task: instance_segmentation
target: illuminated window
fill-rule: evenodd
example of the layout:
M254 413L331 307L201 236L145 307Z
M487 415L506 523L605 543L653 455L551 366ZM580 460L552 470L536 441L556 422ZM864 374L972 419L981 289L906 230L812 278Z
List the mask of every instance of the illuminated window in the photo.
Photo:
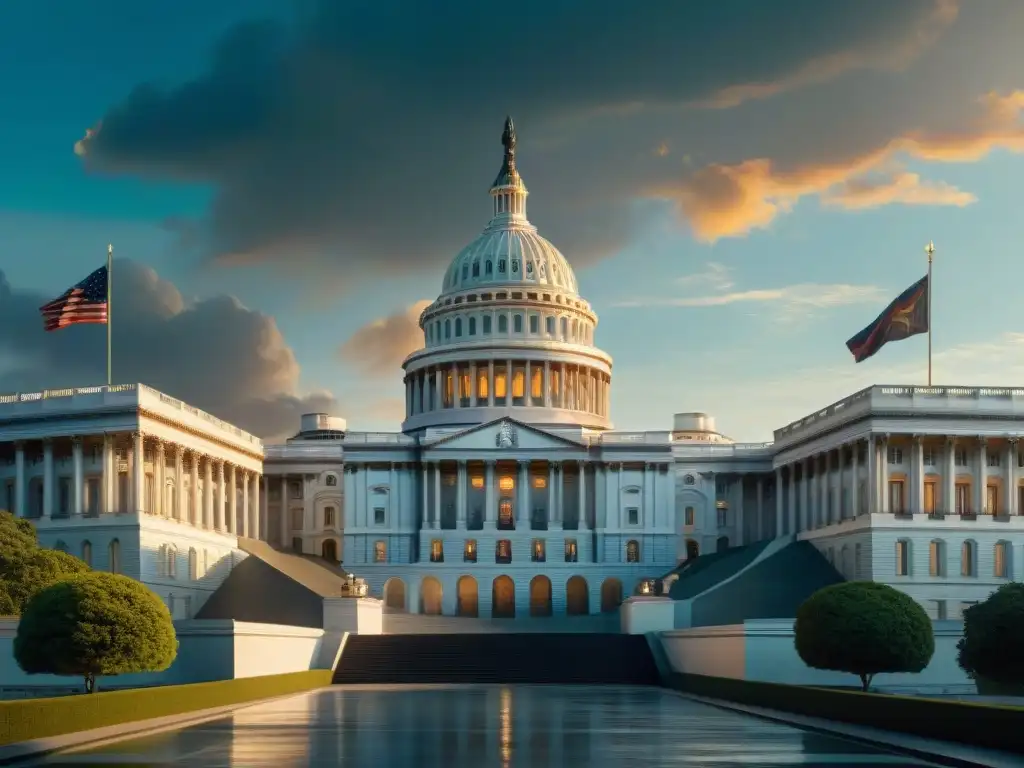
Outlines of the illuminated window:
M538 400L543 397L543 369L535 366L531 372L531 379L530 390L531 398Z
M466 540L464 546L464 554L463 556L464 562L477 562L477 545L475 540Z
M326 528L334 525L334 520L335 508L332 506L326 506L323 510L323 524Z
M549 387L551 402L554 407L561 407L561 377L560 372L556 369L551 369L550 374Z
M639 544L636 540L631 540L626 543L626 563L636 563L640 562L640 553Z
M577 562L578 554L576 539L565 539L565 562Z
M485 401L488 397L489 385L488 380L488 376L486 372L478 373L477 389L478 391L478 398Z
M494 398L504 399L506 396L507 383L504 368L496 368L494 376Z
M945 576L945 548L944 543L940 540L934 540L930 542L929 553L929 575L933 577L940 577Z
M443 544L442 540L431 540L430 561L433 562L444 562Z
M501 501L499 505L498 524L498 528L502 530L510 530L514 529L514 524L512 504L511 500L506 499Z
M542 475L538 476L533 476L533 487L537 489L543 489L547 487L547 477Z
M374 562L382 563L387 561L387 549L385 541L376 541L374 545Z
M515 398L521 398L524 396L525 382L525 376L522 369L516 369L513 374L512 383L512 396Z
M454 381L452 371L447 371L444 375L443 405L450 408L453 404L454 388Z
M499 486L500 490L505 491L510 491L514 489L515 485L515 479L511 476L506 475L499 478Z
M475 489L479 489L484 487L484 478L481 476L473 476L470 478L471 486Z
M910 541L905 539L901 539L896 542L896 576L910 576Z
M695 512L694 507L686 507L684 511L684 526L693 526L694 522Z
M498 563L507 564L512 562L512 550L510 540L499 540L496 545L496 562Z
M532 543L531 558L533 562L542 562L546 561L545 543L543 539L534 539Z
M461 373L460 378L460 396L463 400L472 397L470 373L469 375L468 370Z
M1008 564L1009 554L1009 543L1004 541L995 543L994 556L994 571L993 575L997 578L1007 578L1009 574Z

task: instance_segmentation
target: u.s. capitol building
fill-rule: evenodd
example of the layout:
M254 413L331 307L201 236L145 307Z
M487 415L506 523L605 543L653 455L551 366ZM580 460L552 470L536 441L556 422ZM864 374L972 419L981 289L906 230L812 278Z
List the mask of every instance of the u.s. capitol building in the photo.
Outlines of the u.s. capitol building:
M810 540L844 577L894 583L919 600L934 618L951 618L1007 580L1020 579L1024 562L1024 495L1018 439L1024 432L1024 388L874 386L778 430L772 443L739 445L719 433L706 413L681 413L661 432L617 432L611 421L612 358L596 346L597 315L582 296L569 261L526 219L527 190L517 170L515 130L509 120L503 133L504 161L491 189L493 216L481 235L456 256L444 275L440 295L420 316L425 345L403 362L406 416L399 433L350 432L343 418L320 414L304 416L299 433L285 444L265 446L251 435L142 384L0 396L0 506L36 520L42 543L80 555L95 567L128 572L162 594L178 619L192 616L242 556L238 537L261 538L276 547L343 562L394 610L433 614L498 617L588 614L613 609L630 594L689 558L766 539L788 537Z

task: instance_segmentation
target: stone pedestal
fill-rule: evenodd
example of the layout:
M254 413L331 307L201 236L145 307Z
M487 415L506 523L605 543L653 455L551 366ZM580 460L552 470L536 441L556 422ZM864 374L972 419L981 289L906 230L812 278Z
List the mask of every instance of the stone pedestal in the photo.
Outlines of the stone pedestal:
M626 599L619 608L620 613L621 633L626 634L645 634L649 632L660 632L675 629L675 615L676 601L665 597L632 596Z
M323 627L326 632L365 634L382 634L383 614L383 602L375 598L339 598L323 598Z

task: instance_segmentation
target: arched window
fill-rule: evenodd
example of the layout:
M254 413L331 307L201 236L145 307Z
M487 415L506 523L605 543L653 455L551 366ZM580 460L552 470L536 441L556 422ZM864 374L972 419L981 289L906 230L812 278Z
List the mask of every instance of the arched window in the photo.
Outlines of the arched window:
M165 568L167 577L173 579L177 579L177 548L172 544L166 545L165 562Z
M121 573L121 550L119 540L115 538L110 543L108 548L109 564L109 571L112 573L117 574Z
M568 319L564 315L561 319L561 336L564 340L568 338Z
M489 260L485 262L485 275L491 275L493 271L492 266L492 262Z
M551 336L555 336L556 327L555 316L547 316L545 320L545 325L546 333Z
M81 546L81 558L85 564L91 568L92 566L92 546L90 541L84 540Z
M491 333L491 327L492 323L490 315L484 315L482 319L482 332L486 335Z
M506 315L500 314L498 317L498 333L508 333L508 319Z
M933 577L941 577L945 576L945 543L941 540L934 540L930 542L929 551L929 575Z
M513 320L513 332L518 334L523 332L523 317L519 314L515 314Z
M1009 578L1011 572L1010 563L1011 554L1010 543L1006 541L1000 541L995 544L994 551L994 568L993 575L997 578Z
M910 570L911 566L910 551L911 543L909 539L898 539L895 545L896 565L896 576L911 576Z
M468 320L468 335L472 336L476 334L476 318L471 316Z
M199 578L198 563L198 554L195 548L190 548L188 553L189 563L189 579L194 581Z
M54 549L64 553L68 553L68 545L62 540L57 540L54 546Z
M972 540L965 540L962 545L961 556L961 575L965 577L973 577L977 575L976 543Z
M461 318L455 318L455 337L462 337L462 322Z
M629 540L626 544L626 563L640 563L640 550L639 543L635 540Z
M451 339L451 323L450 319L445 319L445 339Z
M337 479L336 475L330 474L326 478L326 486L331 487L337 487Z

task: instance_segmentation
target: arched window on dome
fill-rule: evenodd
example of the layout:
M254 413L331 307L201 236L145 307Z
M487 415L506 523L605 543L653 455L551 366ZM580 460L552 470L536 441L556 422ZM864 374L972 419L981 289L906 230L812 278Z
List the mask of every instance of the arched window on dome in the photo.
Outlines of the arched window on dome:
M502 314L498 316L498 333L508 333L508 319L506 315Z
M514 333L519 334L523 332L523 318L521 314L515 314L513 318L513 329Z
M561 338L566 341L568 337L568 320L564 315L561 319Z
M455 337L462 337L462 322L461 318L455 318Z
M434 326L434 342L436 343L440 342L441 338L441 324L440 320L436 320Z
M479 277L480 271L480 265L478 261L475 261L472 266L472 277Z
M472 316L469 320L469 336L476 336L476 318Z
M490 315L484 315L482 319L482 330L483 334L487 335L491 333L491 329L492 321Z
M493 270L492 269L492 263L489 259L485 263L485 275L491 275Z
M546 333L550 336L554 336L556 332L556 324L554 316L546 316Z
M451 323L450 319L445 319L445 338L446 340L451 338Z

